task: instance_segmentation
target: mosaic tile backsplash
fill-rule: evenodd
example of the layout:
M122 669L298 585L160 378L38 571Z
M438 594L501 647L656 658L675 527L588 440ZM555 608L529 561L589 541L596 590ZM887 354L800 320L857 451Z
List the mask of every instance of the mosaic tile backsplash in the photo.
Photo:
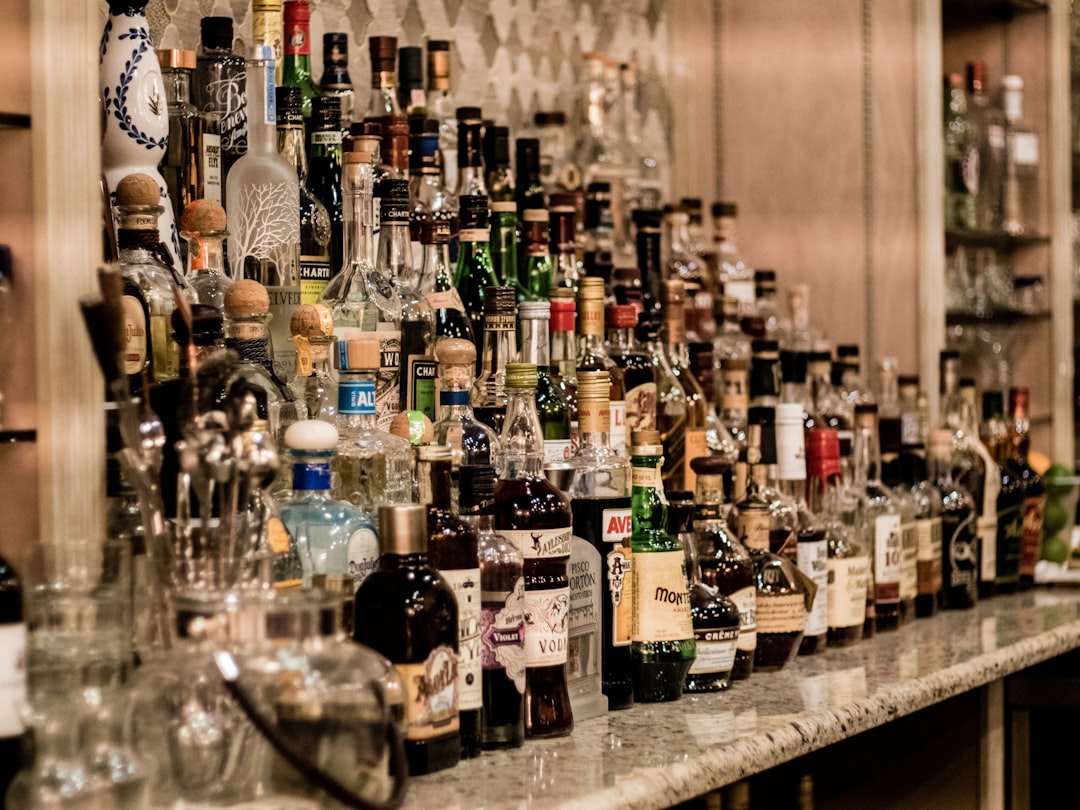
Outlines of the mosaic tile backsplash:
M485 115L510 126L514 135L524 135L535 111L562 109L571 123L582 119L582 54L596 49L639 67L643 141L657 153L667 154L671 114L666 88L668 20L665 0L311 0L311 40L313 73L321 75L323 32L340 31L349 34L350 74L357 92L357 105L363 110L371 78L366 39L372 35L396 35L399 46L424 44L428 38L451 40L451 83L458 105L481 105ZM251 38L251 0L150 0L146 11L156 47L198 49L200 19L204 16L231 16L234 20L237 51L241 53ZM103 26L108 3L99 0Z

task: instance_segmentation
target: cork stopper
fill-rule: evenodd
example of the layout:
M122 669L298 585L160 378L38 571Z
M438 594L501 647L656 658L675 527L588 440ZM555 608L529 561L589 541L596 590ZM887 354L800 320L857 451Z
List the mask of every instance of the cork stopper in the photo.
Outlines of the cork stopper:
M126 176L119 181L116 188L116 206L157 206L161 200L161 193L157 182L150 176L144 173L134 173Z
M224 232L226 228L226 213L220 202L212 199L200 199L191 201L184 209L181 224L183 234L203 234Z
M333 331L333 323L330 311L326 306L319 304L302 304L294 312L290 321L291 335L300 336L311 339L328 337Z
M345 341L343 345L339 345L339 350L337 356L337 368L341 371L377 371L380 366L380 340L373 335L366 338L358 338Z
M474 366L476 359L476 350L475 345L472 341L458 338L447 338L438 342L435 351L436 360L440 366L449 365L463 365Z
M407 440L412 444L421 444L433 441L434 437L433 423L427 415L420 411L404 411L397 414L392 420L389 431L393 435L399 436Z
M225 313L231 315L264 314L269 312L269 296L264 286L256 281L249 279L241 279L233 283L225 293L223 309Z

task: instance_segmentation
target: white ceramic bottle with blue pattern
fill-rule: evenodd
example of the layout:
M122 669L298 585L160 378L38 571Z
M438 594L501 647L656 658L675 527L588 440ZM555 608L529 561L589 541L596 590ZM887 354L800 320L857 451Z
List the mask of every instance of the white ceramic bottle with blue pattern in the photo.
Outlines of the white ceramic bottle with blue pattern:
M165 182L158 169L167 147L169 123L164 84L145 12L147 0L109 0L109 16L103 32L100 51L100 91L106 114L102 145L102 167L111 198L121 178L133 173L142 172L156 179L161 192L163 211L159 219L161 241L171 253L175 267L182 273L178 232Z

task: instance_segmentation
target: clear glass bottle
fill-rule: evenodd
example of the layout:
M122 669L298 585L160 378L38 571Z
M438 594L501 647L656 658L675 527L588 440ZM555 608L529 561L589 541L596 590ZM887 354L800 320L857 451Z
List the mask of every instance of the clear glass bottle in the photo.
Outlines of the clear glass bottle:
M696 657L696 645L692 619L684 551L681 541L667 532L667 505L660 468L664 451L658 431L639 431L631 435L632 491L632 528L631 543L633 564L630 669L635 702L673 701L681 697L686 676Z
M712 294L702 262L690 251L689 212L680 205L670 205L665 216L667 228L667 246L665 266L665 278L683 280L686 291L686 301L684 307L686 316L688 339L694 341L711 339L713 305Z
M550 304L544 302L522 302L519 306L519 316L522 338L520 360L537 366L537 388L535 405L543 432L544 446L544 465L569 463L573 453L571 442L571 412L569 404L553 373L549 347Z
M571 157L568 139L566 114L561 110L548 110L535 112L533 119L539 142L540 170L540 178L546 194L562 191L577 192L583 187L581 170Z
M307 121L311 121L313 100L321 95L313 76L310 53L310 8L308 0L285 0L283 8L284 36L284 57L280 85L300 87L302 98L302 114Z
M226 208L230 225L227 256L233 278L250 278L264 284L270 296L273 319L271 327L277 359L287 377L295 372L295 356L290 342L289 325L293 311L300 303L299 270L300 239L299 184L297 171L277 152L275 98L270 91L274 66L273 51L267 45L253 48L247 66L248 151L232 165L228 175Z
M470 319L474 337L483 333L485 306L485 288L500 286L494 272L490 249L489 212L487 197L482 195L468 195L459 201L460 230L458 234L459 245L454 284L464 304L465 310Z
M218 133L220 144L219 176L221 184L219 202L227 200L226 185L227 175L233 164L247 149L246 67L244 57L233 52L233 20L227 16L207 16L200 20L200 47L197 53L195 74L191 91L192 102L203 115L210 133ZM213 145L204 136L204 144Z
M457 160L458 122L456 116L456 104L451 92L450 42L445 40L427 40L427 114L439 122L439 150L442 156L443 186L447 189L457 189Z
M515 291L509 287L487 287L484 296L484 310L482 356L480 370L473 388L472 402L476 418L493 429L501 436L506 412L507 399L505 389L506 365L518 355L516 332L517 317L515 313L517 308Z
M311 103L310 150L310 161L305 183L308 190L325 206L330 217L330 239L329 243L331 274L339 273L343 265L342 138L341 123L340 98L336 96L318 96ZM312 296L315 290L308 290L308 297ZM318 299L318 293L314 293L314 300Z
M374 516L381 504L412 501L411 449L408 440L379 429L376 402L376 378L380 364L380 345L374 334L361 338L339 341L336 364L339 376L338 427L341 444L333 463L336 476L334 496L347 500Z
M522 552L494 529L496 471L492 465L465 465L460 468L462 498L459 502L459 516L474 526L478 534L478 553L480 568L483 713L482 718L481 743L485 750L520 747L524 742L525 645L525 590Z
M930 430L928 441L928 462L930 479L940 493L942 554L942 606L949 609L969 608L974 607L978 599L979 568L978 563L978 540L975 504L971 495L954 481L952 474L953 433L947 429Z
M375 567L379 554L379 545L369 516L350 502L336 499L330 494L332 461L338 451L339 437L335 427L321 420L299 420L285 431L284 441L293 465L292 491L278 501L279 514L292 539L302 566L303 586L341 590L334 584L352 580L349 595Z
M535 403L537 379L535 364L511 363L506 366L507 409L500 441L502 449L500 476L495 488L495 528L522 551L524 563L526 618L525 634L526 656L526 736L534 738L566 735L572 730L573 719L566 679L569 606L567 567L571 545L572 515L568 499L543 476L543 434Z
M1002 210L1002 230L1012 235L1036 234L1040 214L1038 180L1040 160L1039 134L1023 117L1023 95L1024 83L1022 77L1011 74L1002 77L1002 96L1005 119L1006 155Z
M976 60L966 63L966 77L969 109L978 134L979 173L976 222L980 230L989 232L1001 230L1003 193L1006 161L1006 121L1002 110L990 97L987 65L984 61Z
M473 758L480 755L482 730L481 711L483 703L481 629L481 575L478 554L478 533L475 526L453 513L450 498L451 448L440 444L422 444L417 447L417 478L420 503L426 506L428 511L429 559L454 591L458 607L459 649L457 673L459 718L462 759Z
M580 445L571 460L574 476L569 491L573 516L574 534L592 545L600 555L606 570L603 585L603 635L601 660L603 689L609 710L625 708L633 703L633 687L630 675L631 614L632 610L630 579L631 555L630 545L631 521L631 467L627 458L618 456L609 444L610 429L609 378L607 370L580 370L578 380Z
M317 302L330 280L332 273L330 245L332 236L332 225L330 212L322 202L307 186L308 171L307 142L301 104L302 96L299 87L276 87L278 144L279 151L295 168L300 184L300 224L301 232L299 273L302 303L311 304Z
M402 115L397 95L398 80L396 71L397 61L397 38L389 36L371 36L368 41L371 65L371 90L367 115L377 120L388 115Z
M224 242L228 235L226 228L226 215L221 203L213 200L193 200L184 211L181 221L181 234L188 242L188 270L186 279L196 302L223 308L225 292L232 283L232 278L226 273Z
M471 321L466 315L464 303L453 282L454 273L449 257L449 247L451 236L450 224L444 220L429 219L420 223L420 243L423 251L421 291L433 313L436 340L440 342L444 339L450 338L467 340L475 346L476 342Z
M380 558L376 567L356 592L353 639L385 655L395 665L406 688L405 749L410 775L420 775L455 766L462 756L458 712L458 680L453 676L459 651L458 610L453 590L428 559L427 508L418 504L396 504L379 507Z
M678 279L665 279L662 284L664 358L672 376L666 396L664 381L660 386L660 419L665 448L664 467L665 485L669 488L694 490L695 485L694 475L690 462L695 458L708 454L707 433L707 400L703 390L690 370L685 319L686 296L684 283ZM683 402L678 401L680 390Z
M577 386L576 298L574 292L567 288L555 288L549 292L550 320L550 375L565 400L569 413L570 426L571 456L577 446L578 438Z
M323 70L319 83L319 93L324 96L334 96L340 99L341 127L343 132L348 132L352 122L355 99L354 89L348 70L348 34L344 32L325 32L323 36Z
M332 369L331 355L334 350L333 323L327 308L320 304L302 304L294 314L291 326L297 357L297 374L289 383L299 406L303 407L300 416L305 419L319 419L336 426L339 397L338 384Z
M601 278L585 276L580 279L577 303L577 371L606 371L609 375L609 443L616 455L627 457L625 374L622 367L610 357L604 340L605 330L604 284Z
M755 301L754 272L752 265L742 256L738 246L737 231L737 218L738 210L736 202L714 202L711 210L713 221L713 237L718 266L718 282L725 296L732 297L738 301L738 318L751 314Z
M974 121L968 110L963 76L958 73L950 73L945 76L944 99L944 149L945 157L944 202L945 228L949 230L974 229L977 223L976 197L978 192L979 170L978 140Z

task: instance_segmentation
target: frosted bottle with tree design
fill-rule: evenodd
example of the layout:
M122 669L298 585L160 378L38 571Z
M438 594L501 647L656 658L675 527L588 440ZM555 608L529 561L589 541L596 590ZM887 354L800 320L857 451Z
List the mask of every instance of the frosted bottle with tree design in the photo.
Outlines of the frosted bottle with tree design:
M270 332L280 373L286 380L295 375L295 350L291 341L290 323L292 314L300 304L299 267L300 239L299 184L296 169L277 152L276 114L273 49L268 46L256 46L251 50L247 65L248 150L230 169L226 182L229 225L228 255L232 276L255 279L265 286L270 297Z

